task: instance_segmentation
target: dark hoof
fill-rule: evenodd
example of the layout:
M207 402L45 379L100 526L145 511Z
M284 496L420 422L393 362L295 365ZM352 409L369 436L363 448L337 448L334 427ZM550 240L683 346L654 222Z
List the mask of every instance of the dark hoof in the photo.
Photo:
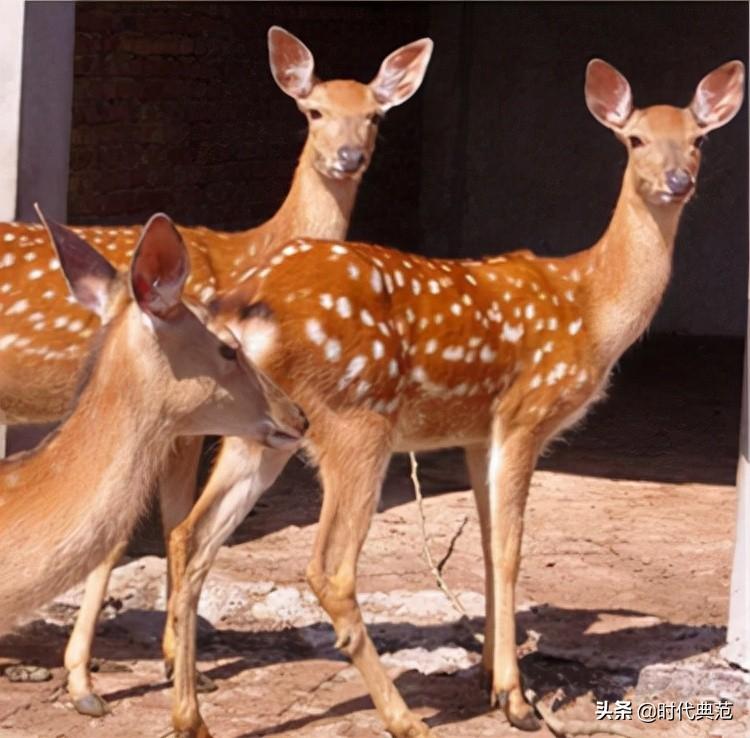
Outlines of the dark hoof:
M101 717L105 715L110 711L110 707L104 699L94 693L90 693L81 698L74 700L73 704L78 713L94 717Z
M218 690L218 685L208 676L198 671L196 674L196 691L199 693L210 693Z
M164 671L166 680L171 682L173 677L174 667L174 663L165 661L164 664Z
M12 682L42 682L52 680L52 675L50 671L43 667L28 665L16 665L7 667L4 672L7 679Z
M517 716L507 713L506 714L510 723L515 727L521 730L530 732L540 730L541 724L531 708L529 708L528 712L521 716Z

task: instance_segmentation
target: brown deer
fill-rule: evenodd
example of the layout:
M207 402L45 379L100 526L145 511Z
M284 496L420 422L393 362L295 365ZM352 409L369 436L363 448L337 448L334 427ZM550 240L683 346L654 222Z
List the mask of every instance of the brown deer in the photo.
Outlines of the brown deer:
M605 61L593 60L587 67L585 95L590 112L622 141L629 154L618 201L607 230L594 246L565 258L541 258L526 250L478 260L433 259L372 245L297 239L250 272L245 283L214 301L215 321L247 344L270 319L275 327L253 357L304 408L312 423L304 446L320 473L324 494L318 535L306 576L337 631L337 644L360 671L387 730L399 738L432 735L426 725L408 708L385 671L363 623L356 597L356 565L392 452L463 446L480 516L486 577L486 618L483 664L491 683L491 702L499 704L512 724L528 731L539 725L523 694L515 646L515 587L520 561L525 503L535 462L545 445L580 418L602 395L613 364L650 324L669 279L675 237L681 213L694 191L705 134L731 120L743 103L744 67L738 60L723 65L702 79L688 108L661 105L634 109L628 81ZM216 550L284 463L284 452L268 452L241 438L226 439L204 494L186 520L174 529L169 543L173 585L165 647L167 661L174 655L175 700L172 723L181 738L208 738L195 693L195 614L201 585Z
M308 134L289 193L279 210L270 220L251 230L233 233L177 226L189 252L192 270L185 287L189 295L206 301L216 290L234 284L265 252L297 235L336 239L344 239L360 182L373 156L378 127L387 110L408 100L421 85L432 51L432 41L424 38L397 49L384 60L377 75L368 85L350 80L319 81L315 76L313 55L301 41L280 27L272 27L268 34L270 66L278 86L295 100L308 121ZM75 386L75 376L99 322L98 316L82 309L68 299L58 260L46 254L48 238L41 224L0 224L0 423L44 423L59 420L67 408ZM101 700L92 695L88 668L90 640L110 571L124 546L122 542L90 579L77 624L66 655L66 666L70 669L69 688L79 711L100 716L104 708ZM188 513L193 502L196 471L202 439L186 438L178 440L158 483L165 534ZM75 232L116 265L127 265L139 236L138 227L76 227Z
M99 253L71 231L51 221L46 225L71 294L82 307L94 311L104 323L83 373L81 388L69 417L39 448L0 461L0 560L4 574L0 583L0 625L4 626L80 580L128 533L143 510L158 472L177 436L216 433L246 433L264 446L280 449L295 449L307 424L303 414L278 388L244 359L242 352L216 338L181 300L189 269L187 251L168 217L160 214L150 218L135 249L129 274L120 274Z

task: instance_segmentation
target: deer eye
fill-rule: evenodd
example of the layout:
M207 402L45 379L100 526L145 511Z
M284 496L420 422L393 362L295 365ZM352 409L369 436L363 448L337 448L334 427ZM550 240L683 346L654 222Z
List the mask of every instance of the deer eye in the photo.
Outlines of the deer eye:
M225 359L229 361L235 361L237 358L237 349L234 348L226 344L220 344L219 349L218 349L221 356Z
M382 121L382 117L379 113L374 113L370 115L369 114L368 119L370 123L377 126Z
M630 136L628 139L629 143L632 148L637 148L643 145L645 145L644 144L643 140L636 136Z
M703 144L705 141L705 136L699 136L693 140L693 146L696 148L701 148Z
M322 114L319 110L315 109L309 109L308 112L310 119L315 120L322 118Z

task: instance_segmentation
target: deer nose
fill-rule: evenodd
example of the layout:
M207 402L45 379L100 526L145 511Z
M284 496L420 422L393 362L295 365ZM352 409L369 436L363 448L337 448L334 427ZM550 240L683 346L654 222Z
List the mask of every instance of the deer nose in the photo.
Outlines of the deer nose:
M360 168L364 162L365 158L364 152L361 148L349 146L343 146L338 149L338 157L342 170L349 172L353 172Z
M693 179L689 172L683 169L674 169L666 172L665 178L668 189L672 194L680 196L688 193L693 188Z

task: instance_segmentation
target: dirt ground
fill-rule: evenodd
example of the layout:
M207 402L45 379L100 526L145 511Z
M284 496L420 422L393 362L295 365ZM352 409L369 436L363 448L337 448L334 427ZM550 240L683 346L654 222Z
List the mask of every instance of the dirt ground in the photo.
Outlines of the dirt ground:
M737 738L750 734L750 675L722 664L718 651L725 638L735 510L734 481L739 420L742 344L734 341L653 338L631 350L614 378L608 401L544 458L532 482L518 591L521 666L527 683L568 717L593 718L595 700L633 699L633 704L727 698L734 702L734 720L631 722L650 736ZM219 689L202 696L202 710L215 738L282 736L371 738L385 734L357 672L333 649L333 631L305 585L303 574L315 531L320 496L311 473L297 462L222 549L206 587L200 610L199 665ZM449 452L419 457L430 545L438 561L455 542L443 572L470 615L462 621L438 589L422 558L418 518L405 457L395 460L360 564L359 598L376 644L408 704L425 717L439 738L521 735L487 706L487 694L480 688L479 647L472 634L482 631L484 598L478 524L459 453ZM155 738L169 734L170 686L163 677L159 641L164 615L163 559L152 554L132 558L116 572L95 645L97 687L113 708L103 720L78 716L65 696L62 653L81 590L68 592L17 632L0 640L0 664L35 663L52 669L51 681L23 685L0 679L0 735L4 738Z

